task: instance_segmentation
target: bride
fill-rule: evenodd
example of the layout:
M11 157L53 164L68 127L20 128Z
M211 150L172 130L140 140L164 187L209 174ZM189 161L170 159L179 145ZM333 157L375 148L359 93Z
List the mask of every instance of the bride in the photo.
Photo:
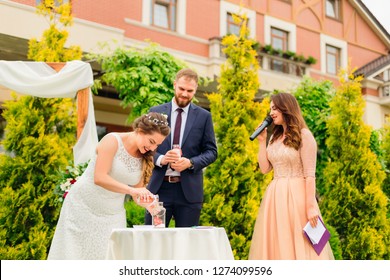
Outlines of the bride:
M150 113L137 118L133 124L134 131L126 133L109 133L101 140L97 147L95 156L91 159L86 170L69 191L63 204L48 256L49 260L59 259L63 260L67 259L78 260L82 259L97 260L105 257L112 228L126 228L126 213L124 207L124 199L126 194L131 195L136 202L136 197L146 198L152 194L145 188L153 169L153 152L171 131L165 117L158 113Z

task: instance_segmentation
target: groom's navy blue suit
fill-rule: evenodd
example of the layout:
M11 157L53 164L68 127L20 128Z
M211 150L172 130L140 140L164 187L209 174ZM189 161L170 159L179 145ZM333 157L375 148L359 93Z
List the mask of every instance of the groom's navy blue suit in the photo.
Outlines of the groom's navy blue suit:
M173 214L176 226L181 227L199 225L200 210L203 202L203 169L215 161L217 157L217 149L212 119L210 112L196 105L190 103L185 127L181 144L182 156L193 161L193 169L187 169L180 172L180 182L176 183L170 183L163 179L167 170L167 165L159 166L155 166L149 183L148 188L153 194L159 194L160 201L164 202L164 206L167 210L167 226ZM172 101L158 106L152 107L149 112L157 112L168 115L168 122L172 128L171 119ZM171 137L169 135L157 149L153 159L155 163L160 156L172 149ZM146 215L145 220L146 224L151 224L151 219L150 215ZM180 204L187 207L180 208ZM187 209L193 207L194 211ZM175 210L170 209L175 208Z

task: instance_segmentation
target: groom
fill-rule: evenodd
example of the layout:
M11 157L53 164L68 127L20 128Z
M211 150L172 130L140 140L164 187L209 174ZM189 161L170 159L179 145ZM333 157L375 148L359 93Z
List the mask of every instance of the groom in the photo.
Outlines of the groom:
M203 200L203 169L215 161L217 157L217 150L211 114L206 110L191 103L198 86L198 74L190 69L182 69L177 74L174 83L174 97L171 102L150 108L150 112L158 112L167 115L171 129L171 133L157 149L154 158L155 166L148 187L151 192L159 195L159 199L166 209L166 227L173 216L176 227L187 227L199 225L200 216ZM145 224L152 224L151 214L145 213ZM180 154L173 148L173 144L178 144L181 150Z

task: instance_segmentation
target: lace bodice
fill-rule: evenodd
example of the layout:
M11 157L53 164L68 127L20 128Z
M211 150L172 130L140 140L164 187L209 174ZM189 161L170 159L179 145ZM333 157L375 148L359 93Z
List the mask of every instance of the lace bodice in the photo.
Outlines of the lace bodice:
M114 157L110 174L113 178L123 183L131 185L135 185L140 181L141 177L142 163L142 159L134 157L127 152L119 135L114 133L109 134L114 135L118 142L118 149ZM93 178L96 161L96 154L91 160L90 164L85 172L86 177Z
M75 194L77 191L77 195L83 198L83 203L89 207L93 208L100 213L110 214L123 211L123 205L125 194L110 191L100 186L94 184L94 176L96 161L96 155L91 160L85 172L72 188L71 192ZM112 133L116 138L118 142L118 149L113 159L111 169L109 173L112 178L122 183L129 185L135 185L141 180L142 170L142 159L133 157L126 150L119 135L114 133Z
M281 139L280 139L267 146L267 155L274 171L274 178L283 177L315 177L316 159L316 153L317 149L314 137L308 129L302 129L302 143L301 147L298 151L293 148L284 145Z

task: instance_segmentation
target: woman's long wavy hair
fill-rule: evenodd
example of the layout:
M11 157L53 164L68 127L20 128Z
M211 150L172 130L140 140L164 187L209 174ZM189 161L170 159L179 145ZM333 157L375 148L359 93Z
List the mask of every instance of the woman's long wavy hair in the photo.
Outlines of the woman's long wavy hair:
M140 132L149 135L154 133L158 133L164 136L164 137L168 136L170 132L170 128L167 121L166 117L159 113L153 112L141 116L134 121L132 126L135 132L139 133ZM153 156L156 151L149 151L143 154L142 167L142 175L144 186L148 185L154 166Z
M276 109L280 111L286 124L286 129L285 133L282 125L275 125L274 129L270 143L272 143L281 137L285 134L285 137L283 141L284 144L297 150L300 148L302 139L301 134L301 130L304 128L308 128L306 123L304 119L299 105L295 97L288 93L279 93L271 96L271 100Z

